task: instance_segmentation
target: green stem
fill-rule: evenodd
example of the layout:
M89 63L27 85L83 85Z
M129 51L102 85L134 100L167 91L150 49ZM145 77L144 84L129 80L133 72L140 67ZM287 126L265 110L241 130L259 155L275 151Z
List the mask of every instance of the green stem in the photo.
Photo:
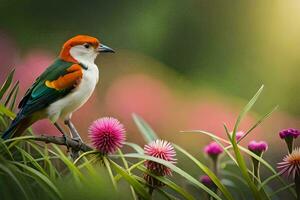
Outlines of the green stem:
M256 159L252 157L253 172L254 178L253 176L253 181L256 185L257 184L260 182L260 175L259 171L260 167L260 162ZM260 157L262 157L262 154L264 153L260 152L259 153L255 153Z
M108 171L110 177L112 181L114 189L117 190L117 186L116 182L114 178L114 176L111 169L110 164L110 162L107 157L104 156L103 159L105 165Z
M293 148L294 138L292 137L287 137L286 136L285 141L287 145L289 154L291 154L293 150Z

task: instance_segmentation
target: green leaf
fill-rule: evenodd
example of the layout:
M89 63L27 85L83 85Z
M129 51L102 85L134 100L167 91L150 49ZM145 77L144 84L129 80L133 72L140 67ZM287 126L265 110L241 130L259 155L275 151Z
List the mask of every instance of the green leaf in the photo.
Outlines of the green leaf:
M147 199L151 199L150 195L148 193L141 183L138 182L133 176L128 174L128 172L117 164L115 162L111 161L111 164L114 169L120 174L124 177L124 179L128 181L133 187L135 190L142 198Z
M16 114L12 112L12 111L8 109L2 104L0 104L0 114L3 114L11 118L11 119L15 118Z
M15 69L13 69L9 74L3 85L1 86L0 93L0 100L1 100L3 96L6 92L10 86L12 82L15 71Z
M261 86L261 87L248 103L243 109L239 115L236 121L232 135L232 138L235 142L236 140L236 133L238 129L240 123L242 119L252 107L254 105L262 91L263 91L264 85Z
M134 143L129 142L125 142L124 144L131 147L132 148L138 153L143 154L144 152L143 148L142 148L138 145Z
M133 119L139 130L142 134L143 138L144 136L145 141L149 143L150 142L159 138L157 136L156 134L152 129L141 117L136 114L132 114Z
M196 179L189 174L183 170L179 168L171 163L162 159L157 158L155 157L144 155L133 153L131 154L124 154L124 157L133 158L138 158L148 160L150 160L161 164L164 165L172 170L195 185L207 192L209 194L216 199L221 200L221 198L215 193L207 187L201 183ZM116 155L115 155L114 157L120 157Z

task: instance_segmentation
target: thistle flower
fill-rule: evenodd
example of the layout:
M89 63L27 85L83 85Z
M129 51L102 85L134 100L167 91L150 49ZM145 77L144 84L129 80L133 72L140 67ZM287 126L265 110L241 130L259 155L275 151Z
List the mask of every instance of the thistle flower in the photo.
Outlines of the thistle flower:
M292 152L293 148L293 143L294 139L295 139L300 135L300 131L296 129L290 128L289 129L285 129L279 132L279 135L281 139L284 139L287 145L289 152L290 153Z
M262 153L263 152L267 150L268 148L268 144L264 141L260 141L258 142L254 140L253 140L251 141L250 141L248 145L248 149L254 153L260 156Z
M144 150L145 155L147 155L162 159L168 161L173 164L177 163L176 162L176 158L175 160L176 153L173 146L169 142L162 140L158 139L149 143L148 145L145 145ZM145 164L148 170L149 170L157 175L161 176L170 175L172 174L171 169L161 164L151 161L146 161Z
M213 159L216 159L219 155L220 154L224 151L223 150L221 146L215 142L212 142L210 143L204 147L204 152L208 155Z
M300 149L299 147L295 149L291 153L287 155L283 158L283 162L278 163L278 167L277 168L281 170L280 172L281 174L286 173L287 173L288 176L293 176L291 177L295 179L295 178L297 175L300 176Z
M108 154L114 153L117 149L122 147L124 143L125 139L125 130L123 124L120 123L117 119L110 117L105 117L94 121L89 128L89 136L91 140L93 146L98 150L105 155Z
M176 153L173 146L169 142L162 140L157 140L153 141L148 144L144 146L144 151L145 155L147 155L162 159L168 161L173 164L177 163L176 162ZM155 175L159 176L172 175L172 173L171 169L159 163L152 161L149 160L145 162L145 165L149 171ZM145 173L144 178L148 184L153 188L149 190L150 192L155 187L160 187L164 185L164 184L155 178Z

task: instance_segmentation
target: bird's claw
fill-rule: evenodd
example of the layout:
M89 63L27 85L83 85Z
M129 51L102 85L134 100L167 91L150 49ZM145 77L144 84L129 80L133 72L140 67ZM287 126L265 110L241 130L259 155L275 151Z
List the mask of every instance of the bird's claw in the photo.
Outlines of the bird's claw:
M79 137L74 138L72 139L78 143L78 149L80 150L81 147L83 143L81 138Z

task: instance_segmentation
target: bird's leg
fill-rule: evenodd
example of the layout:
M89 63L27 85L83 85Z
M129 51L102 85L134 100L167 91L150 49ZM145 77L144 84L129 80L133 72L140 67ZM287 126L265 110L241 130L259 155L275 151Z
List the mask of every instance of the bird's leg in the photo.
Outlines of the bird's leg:
M69 147L67 143L67 136L65 132L63 130L56 121L54 124L55 126L63 136L64 139L68 150L69 150Z
M79 141L79 142L83 142L77 130L74 125L71 121L72 120L68 119L64 121L64 122L68 127L71 133L72 138Z

